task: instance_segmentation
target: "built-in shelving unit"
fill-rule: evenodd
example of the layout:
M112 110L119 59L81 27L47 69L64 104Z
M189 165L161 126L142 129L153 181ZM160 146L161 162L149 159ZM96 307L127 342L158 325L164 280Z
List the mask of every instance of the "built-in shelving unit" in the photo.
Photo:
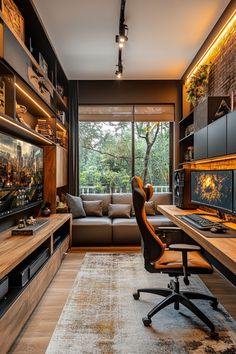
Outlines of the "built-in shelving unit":
M193 158L194 135L194 118L193 111L191 111L188 115L179 122L180 134L179 147L180 145L180 164L186 162L191 161Z
M51 203L53 212L56 212L56 198L58 186L64 188L67 184L68 134L68 100L69 90L68 81L45 30L32 1L14 0L22 19L22 31L17 33L11 22L4 12L1 1L0 5L0 93L4 91L0 105L0 124L1 130L22 139L44 147L45 156L44 161L45 170L51 171L44 173L44 199ZM59 172L63 170L63 178L58 178ZM59 156L63 156L63 161L58 160Z

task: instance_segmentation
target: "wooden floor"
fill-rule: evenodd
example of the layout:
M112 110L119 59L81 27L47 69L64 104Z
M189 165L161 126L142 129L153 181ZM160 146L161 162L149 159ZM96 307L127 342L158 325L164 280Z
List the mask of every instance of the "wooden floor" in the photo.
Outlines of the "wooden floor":
M21 334L16 341L10 352L16 354L41 354L45 353L47 347L64 305L77 273L79 270L86 250L84 249L78 252L75 248L65 258L60 269L38 305L34 312L25 326ZM202 279L208 287L224 306L232 316L236 319L236 288L233 286L218 273L216 271L213 275L201 276ZM124 251L128 252L132 250L127 249ZM96 248L92 250L98 252ZM110 249L109 251L114 251L114 249ZM115 250L119 252L120 248Z

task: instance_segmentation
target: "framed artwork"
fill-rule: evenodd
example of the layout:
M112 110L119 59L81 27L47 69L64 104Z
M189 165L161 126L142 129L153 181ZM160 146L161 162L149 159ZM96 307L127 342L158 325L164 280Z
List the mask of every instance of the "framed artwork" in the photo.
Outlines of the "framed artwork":
M18 37L24 42L24 19L16 5L13 0L1 0L2 4L2 12L5 19L10 28L15 32Z

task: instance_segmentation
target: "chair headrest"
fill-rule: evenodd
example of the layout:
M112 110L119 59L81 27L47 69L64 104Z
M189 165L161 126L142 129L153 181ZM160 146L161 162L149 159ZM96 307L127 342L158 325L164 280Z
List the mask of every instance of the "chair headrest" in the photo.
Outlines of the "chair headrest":
M144 188L144 190L146 194L146 201L148 201L152 198L154 190L153 186L150 184L146 184Z
M134 176L132 179L132 186L133 190L135 188L141 188L139 189L144 190L142 179L138 176Z

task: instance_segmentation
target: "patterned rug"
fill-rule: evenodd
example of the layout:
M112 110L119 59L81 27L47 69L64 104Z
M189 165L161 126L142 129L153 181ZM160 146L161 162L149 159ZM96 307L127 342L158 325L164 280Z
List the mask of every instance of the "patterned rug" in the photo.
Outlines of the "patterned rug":
M171 305L159 312L153 319L151 327L145 327L142 322L142 317L158 302L164 298L154 295L142 293L139 301L135 301L131 295L135 289L145 287L166 287L169 280L169 275L151 274L144 270L142 256L138 254L123 254L87 253L72 289L50 342L46 354L108 353L145 354L179 354L192 353L196 354L205 353L214 354L212 353L231 354L236 353L236 326L235 322L220 304L217 311L213 310L209 303L200 300L196 301L204 313L208 315L215 325L220 338L216 341L210 339L208 329L196 316L180 305L180 311L175 311ZM187 287L189 291L196 291L211 294L198 276L191 276L191 285ZM182 290L187 288L181 283Z

